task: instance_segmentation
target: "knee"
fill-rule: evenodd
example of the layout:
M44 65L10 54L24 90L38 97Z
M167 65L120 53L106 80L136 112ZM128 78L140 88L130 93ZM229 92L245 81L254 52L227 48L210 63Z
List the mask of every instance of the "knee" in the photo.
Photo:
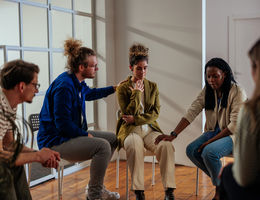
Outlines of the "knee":
M190 144L186 147L186 153L187 157L192 158L190 157L194 157L195 151L195 149L192 143Z
M207 145L202 151L201 156L203 159L204 160L211 159L209 158L214 158L218 157L216 153L213 149L208 147Z
M103 139L100 140L100 146L99 144L100 148L100 152L99 150L100 153L109 157L111 154L111 149L110 144L107 140Z
M124 147L126 148L125 149L127 153L128 154L138 154L139 150L139 148L138 148L134 145L128 145Z
M142 157L144 154L144 147L143 145L129 144L126 146L125 147L126 152L127 156L128 157L133 157L131 156L138 157Z
M140 138L141 137L134 134L129 135L125 140L124 143L124 149L125 149L127 153L131 153L132 155L132 153L139 154L144 151L144 147L143 140Z
M175 150L172 143L168 141L162 141L158 144L157 151L161 151L167 153L168 152L172 152L173 151L174 153Z

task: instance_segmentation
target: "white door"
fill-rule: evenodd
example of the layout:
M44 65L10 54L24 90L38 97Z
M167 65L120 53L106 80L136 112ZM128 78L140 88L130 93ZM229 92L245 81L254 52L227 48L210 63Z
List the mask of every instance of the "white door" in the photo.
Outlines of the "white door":
M248 56L248 52L251 47L255 42L256 40L260 38L260 14L258 15L244 16L230 17L229 24L230 25L229 32L229 61L234 70L235 78L238 83L246 90L248 97L251 97L254 88L252 79L251 74L251 68L250 61Z

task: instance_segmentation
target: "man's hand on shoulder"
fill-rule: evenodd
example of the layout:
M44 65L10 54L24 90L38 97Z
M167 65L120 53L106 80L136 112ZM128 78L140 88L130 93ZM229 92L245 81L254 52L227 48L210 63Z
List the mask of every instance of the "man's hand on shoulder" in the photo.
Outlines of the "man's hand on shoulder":
M127 78L126 80L121 81L115 86L113 86L114 90L115 92L117 88L117 87L121 85L123 83L127 82Z

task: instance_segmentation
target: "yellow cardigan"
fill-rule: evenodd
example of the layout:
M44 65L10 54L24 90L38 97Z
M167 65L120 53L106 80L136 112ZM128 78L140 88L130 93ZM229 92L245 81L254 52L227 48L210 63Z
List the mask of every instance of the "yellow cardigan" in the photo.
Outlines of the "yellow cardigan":
M131 91L132 90L128 87L132 87L131 75L129 76L127 81L120 85L117 89L117 93L118 101L122 115L124 114L129 115L133 115L135 120L134 124L126 124L122 117L118 119L116 132L119 143L119 149L123 146L125 138L129 135L135 126L147 124L154 130L158 132L162 132L156 120L158 118L160 110L159 96L159 92L157 86L157 84L146 79L144 79L144 113L140 112L141 93L139 90L135 90Z

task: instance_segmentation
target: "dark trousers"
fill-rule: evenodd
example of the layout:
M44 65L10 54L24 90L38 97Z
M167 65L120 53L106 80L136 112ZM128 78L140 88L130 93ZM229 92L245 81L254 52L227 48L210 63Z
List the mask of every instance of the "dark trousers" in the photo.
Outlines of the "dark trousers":
M32 200L25 173L23 166L10 167L6 162L0 161L0 199L3 200Z
M220 193L220 200L260 200L260 184L255 185L248 187L242 187L238 185L233 176L232 169L232 163L224 168L221 176Z

